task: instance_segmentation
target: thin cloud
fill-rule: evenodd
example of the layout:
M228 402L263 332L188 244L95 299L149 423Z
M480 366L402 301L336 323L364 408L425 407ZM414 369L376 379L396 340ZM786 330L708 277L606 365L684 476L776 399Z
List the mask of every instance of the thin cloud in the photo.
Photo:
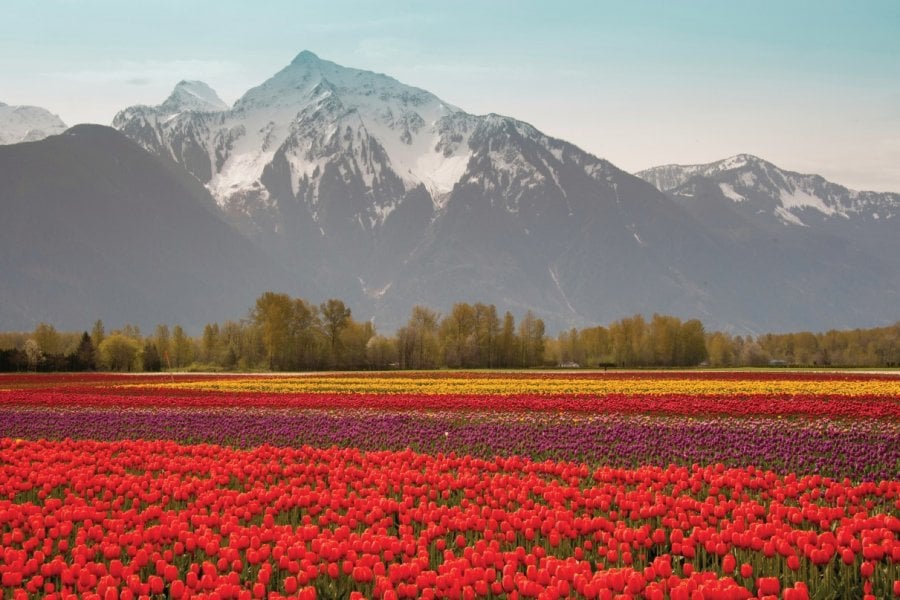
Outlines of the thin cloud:
M142 61L116 60L104 65L99 65L91 68L46 72L42 75L48 78L76 83L101 84L109 84L122 83L132 85L148 85L156 83L167 83L183 79L203 79L219 77L239 71L241 67L236 63L228 61L210 60L173 60L169 61L151 60Z
M365 38L358 43L355 54L366 59L373 60L390 60L399 57L404 57L420 55L421 49L417 43L411 41L393 37Z
M348 21L344 20L329 22L308 22L300 24L300 28L310 33L319 33L328 34L337 32L362 31L381 30L406 26L420 26L435 23L436 19L432 16L424 15L409 14L375 19L366 19L358 21Z

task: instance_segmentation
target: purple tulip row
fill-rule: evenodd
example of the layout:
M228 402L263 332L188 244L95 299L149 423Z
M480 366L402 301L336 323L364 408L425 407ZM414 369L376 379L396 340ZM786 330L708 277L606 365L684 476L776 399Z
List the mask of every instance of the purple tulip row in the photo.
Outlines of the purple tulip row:
M266 409L190 410L169 409L125 410L81 409L54 411L38 408L0 408L0 437L35 439L170 439L185 443L208 443L244 447L266 444L282 446L352 446L363 450L412 449L428 453L452 451L479 456L514 455L626 467L653 464L721 463L743 467L751 465L781 472L813 473L856 480L898 479L900 467L900 424L882 420L855 420L849 423L820 420L721 417L711 418L657 417L629 415L601 415L439 412L435 413L396 413L367 410L337 411L286 411Z

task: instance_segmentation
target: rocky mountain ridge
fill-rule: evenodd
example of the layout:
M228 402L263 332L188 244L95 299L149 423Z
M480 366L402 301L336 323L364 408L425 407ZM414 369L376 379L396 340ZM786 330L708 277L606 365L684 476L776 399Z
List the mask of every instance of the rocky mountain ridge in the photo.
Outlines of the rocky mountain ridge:
M4 145L41 140L51 135L62 133L66 129L66 125L59 117L40 107L32 106L11 106L0 102L0 145Z
M876 220L896 218L900 213L900 194L852 190L826 180L818 175L797 173L782 169L769 162L748 154L740 154L714 163L698 165L666 165L639 172L638 176L646 180L662 191L684 198L696 196L698 182L713 182L718 186L723 197L736 203L745 203L754 210L770 212L788 225L805 226L804 216L817 220L833 218L854 219L859 218Z
M751 332L863 325L897 318L892 303L898 296L900 267L884 255L896 226L891 202L863 193L854 194L817 177L788 173L748 154L700 167L668 167L641 174L651 185L564 141L551 138L526 123L500 115L472 115L426 92L384 75L346 68L303 51L286 67L246 93L231 107L132 107L119 112L113 125L150 152L172 158L208 188L224 218L292 271L302 287L320 286L388 329L399 325L416 302L447 311L454 300L491 301L501 309L534 310L556 328L607 322L627 314L661 312L701 318L712 327ZM868 235L871 221L879 221L884 234Z

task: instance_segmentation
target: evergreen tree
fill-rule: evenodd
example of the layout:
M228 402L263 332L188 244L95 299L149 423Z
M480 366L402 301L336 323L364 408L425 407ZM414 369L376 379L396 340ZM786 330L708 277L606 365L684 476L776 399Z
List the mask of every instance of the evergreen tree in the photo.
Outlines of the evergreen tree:
M145 341L141 355L141 360L144 371L153 372L157 372L161 371L162 365L162 361L155 344L149 339Z
M85 331L82 335L78 345L75 351L69 355L70 369L77 371L91 371L96 369L96 351L91 336Z

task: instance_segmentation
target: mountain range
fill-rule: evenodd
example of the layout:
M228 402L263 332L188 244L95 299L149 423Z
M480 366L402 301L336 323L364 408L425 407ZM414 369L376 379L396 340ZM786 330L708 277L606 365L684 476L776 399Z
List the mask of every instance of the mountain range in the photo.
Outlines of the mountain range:
M67 128L64 122L57 116L43 108L32 106L12 106L0 102L0 145L6 145L43 139L51 135L62 133Z
M236 255L205 270L214 282L254 278L314 300L341 297L360 319L371 317L384 332L400 326L416 303L448 311L453 301L483 301L520 314L530 308L554 329L608 322L629 314L658 312L700 318L710 328L747 332L867 326L896 320L900 296L899 195L851 191L816 176L795 174L746 154L707 165L658 167L633 175L564 141L546 135L526 123L501 115L472 115L426 92L384 75L343 67L303 51L286 67L229 106L204 82L183 80L159 106L134 106L122 110L102 136L145 149L146 157L186 174L173 194L196 204L229 233L187 236L187 253L221 237ZM40 172L36 166L32 177L53 178L59 187L72 190L74 204L90 181L66 181L73 173ZM160 199L139 196L148 182L123 184L122 193L152 212ZM15 145L52 161L54 137L39 143ZM39 276L14 286L23 299L39 287ZM151 298L127 319L152 321ZM228 296L248 308L250 299L267 287ZM115 177L115 163L97 164L95 177ZM176 245L183 227L158 234ZM120 275L95 269L114 288ZM94 206L91 215L106 222L107 207ZM187 325L203 325L185 311ZM111 229L130 219L124 211ZM100 316L107 314L102 303L93 308ZM0 314L0 326L12 318Z

